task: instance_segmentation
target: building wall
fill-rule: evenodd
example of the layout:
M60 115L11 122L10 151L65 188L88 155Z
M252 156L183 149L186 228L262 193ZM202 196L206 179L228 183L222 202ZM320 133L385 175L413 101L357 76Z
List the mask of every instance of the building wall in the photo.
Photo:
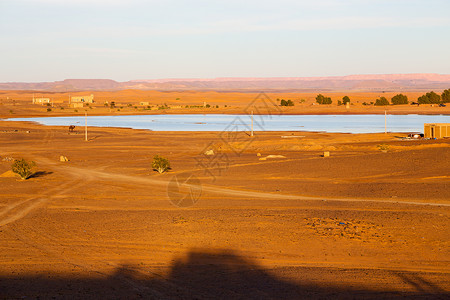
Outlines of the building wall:
M76 102L93 103L94 101L94 95L92 94L89 96L79 96L71 97L71 102Z
M450 123L442 123L440 124L424 124L424 137L427 138L443 138L450 137Z
M39 104L50 103L50 98L33 98L33 104Z
M81 108L85 105L84 104L83 102L74 102L76 103L72 103L69 105L73 108Z

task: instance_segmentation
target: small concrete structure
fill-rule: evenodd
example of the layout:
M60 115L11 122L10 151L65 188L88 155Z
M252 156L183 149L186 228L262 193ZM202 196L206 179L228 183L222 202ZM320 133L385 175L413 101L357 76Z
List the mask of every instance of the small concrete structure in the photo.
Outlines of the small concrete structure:
M79 96L71 97L70 99L70 103L94 103L94 95L92 94L89 96Z
M427 138L437 138L435 139L444 138L449 138L450 136L450 123L425 123L424 126L424 137Z

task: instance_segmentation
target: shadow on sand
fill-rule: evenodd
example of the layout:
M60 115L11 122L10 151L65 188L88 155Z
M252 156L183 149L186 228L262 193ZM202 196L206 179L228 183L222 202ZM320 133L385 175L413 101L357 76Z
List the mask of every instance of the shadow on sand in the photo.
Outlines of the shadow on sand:
M414 273L396 273L385 271L410 286L409 291L371 289L339 283L337 274L342 271L335 269L304 267L288 267L265 270L256 264L235 254L231 251L212 252L195 250L190 252L182 259L174 261L166 275L160 275L141 266L123 265L116 269L114 273L108 276L102 276L93 270L91 278L74 275L67 277L50 274L35 276L0 277L0 298L26 299L30 298L49 299L188 299L348 299L424 298L447 298L450 294ZM334 281L326 283L316 278L329 276L331 272L336 272ZM282 278L296 278L294 281Z
M29 179L34 178L44 177L44 176L48 175L53 174L53 172L45 171L38 171L34 173L29 177Z

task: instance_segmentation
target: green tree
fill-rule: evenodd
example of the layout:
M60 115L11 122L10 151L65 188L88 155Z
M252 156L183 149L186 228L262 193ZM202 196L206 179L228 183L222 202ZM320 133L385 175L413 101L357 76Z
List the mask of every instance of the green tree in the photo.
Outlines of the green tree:
M332 102L331 98L330 97L326 97L321 94L318 94L316 97L316 102L319 104L331 104Z
M345 104L350 102L350 98L347 96L345 96L342 98L343 102L342 102L345 106Z
M15 160L11 167L12 171L17 174L24 180L28 179L30 176L34 174L33 169L35 167L35 163L32 161L29 162L22 158L23 159L17 160Z
M430 92L425 94L418 98L418 103L421 104L436 104L440 103L441 99L440 95L436 94L436 93L432 91Z
M389 102L385 97L381 97L377 99L376 100L374 105L377 106L384 106L389 105Z
M397 94L397 95L391 98L391 103L394 105L408 104L408 99L406 95L401 94Z
M442 102L446 103L450 103L450 89L445 89L447 90L444 90L441 96L442 100Z
M154 170L160 173L163 173L169 170L170 168L170 163L168 159L158 155L155 155L153 160L152 165L153 170Z
M281 99L280 105L283 106L294 106L294 104L292 100L287 100Z

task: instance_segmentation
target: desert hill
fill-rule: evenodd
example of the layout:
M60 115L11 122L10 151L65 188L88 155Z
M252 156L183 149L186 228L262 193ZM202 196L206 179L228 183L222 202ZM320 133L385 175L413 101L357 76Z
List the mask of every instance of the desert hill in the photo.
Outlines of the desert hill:
M415 91L435 89L446 89L450 87L450 75L440 74L383 74L379 75L360 75L317 77L239 78L217 78L197 79L193 78L137 80L132 80L124 82L119 82L109 79L66 79L62 81L29 83L30 82L12 82L0 83L0 90L26 90L59 91L59 92L89 90L108 91L128 89L149 90L172 91L182 90L246 91L252 92L261 90L284 91L309 91L313 90L332 91L352 90L359 91Z

